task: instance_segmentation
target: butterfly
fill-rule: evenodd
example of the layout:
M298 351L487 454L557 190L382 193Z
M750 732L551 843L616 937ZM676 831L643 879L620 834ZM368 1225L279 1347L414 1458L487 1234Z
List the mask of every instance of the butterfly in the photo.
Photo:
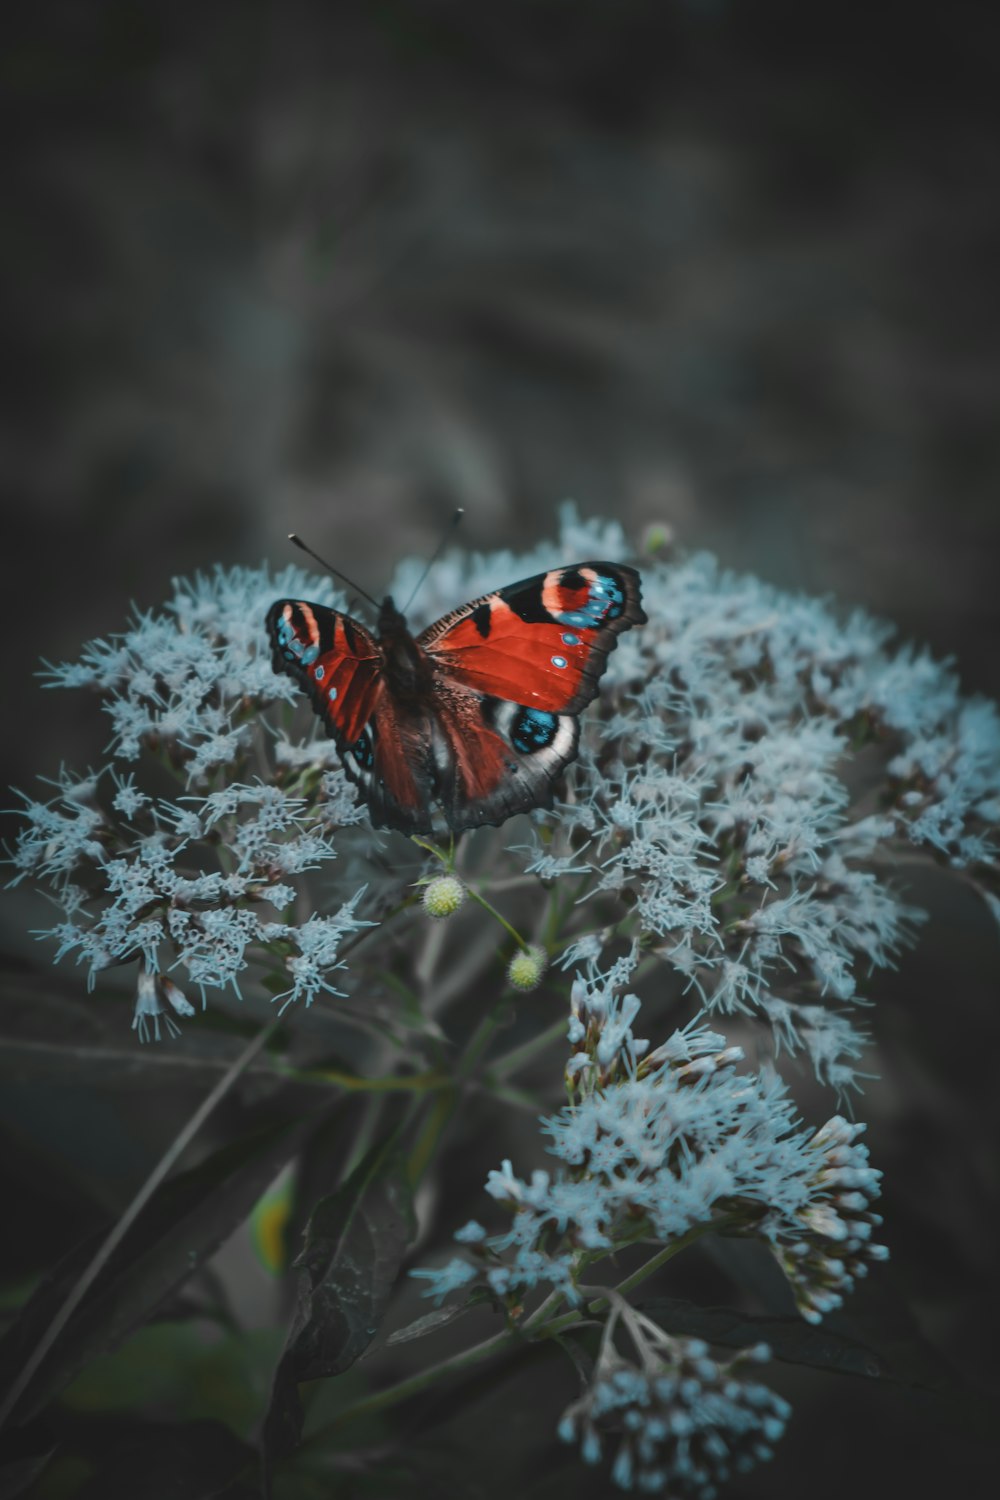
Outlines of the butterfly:
M616 562L590 561L536 575L463 604L414 637L389 596L380 607L376 636L348 614L305 600L279 599L268 609L267 624L274 670L287 674L304 690L368 808L373 825L411 834L433 832L436 807L453 832L503 822L516 813L552 804L555 780L578 753L580 711L593 699L618 635L645 620L638 572Z

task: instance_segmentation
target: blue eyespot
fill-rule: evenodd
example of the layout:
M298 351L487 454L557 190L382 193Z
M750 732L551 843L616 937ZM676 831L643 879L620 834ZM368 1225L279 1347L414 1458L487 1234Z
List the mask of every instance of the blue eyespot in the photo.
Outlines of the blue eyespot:
M321 681L325 675L325 671L324 666L320 665L316 667L314 675L317 681Z
M331 702L336 699L338 695L338 690L336 686L331 686L328 691L328 697Z
M352 752L360 767L365 770L370 770L373 764L374 759L372 739L367 729L365 729L351 748Z
M310 665L320 655L318 645L314 644L307 647L302 653L302 662L303 666Z
M567 645L572 646L580 643L580 637L570 631L562 634L562 641Z
M552 743L558 730L558 717L554 714L533 708L523 707L517 713L511 725L510 733L511 743L520 754L530 754L546 748Z
M566 667L568 663L566 658L560 655L556 655L551 658L552 665L561 669Z

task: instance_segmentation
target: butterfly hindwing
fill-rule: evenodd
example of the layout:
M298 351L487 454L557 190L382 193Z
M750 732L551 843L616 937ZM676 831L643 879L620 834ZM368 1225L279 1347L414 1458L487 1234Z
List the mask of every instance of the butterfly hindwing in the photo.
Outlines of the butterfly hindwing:
M555 781L564 767L576 757L580 729L577 715L552 713L479 693L471 687L443 677L436 684L437 732L441 749L437 793L446 821L453 830L500 823L519 812L552 805Z
M642 608L638 573L632 568L610 562L586 562L538 575L477 599L445 616L418 637L418 644L431 655L439 670L486 695L555 714L579 712L596 695L609 651L615 648L617 634L647 620Z

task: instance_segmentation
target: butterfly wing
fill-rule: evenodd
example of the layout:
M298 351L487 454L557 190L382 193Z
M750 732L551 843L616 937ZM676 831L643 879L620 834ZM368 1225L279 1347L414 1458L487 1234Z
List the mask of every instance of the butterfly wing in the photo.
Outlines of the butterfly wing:
M266 617L274 670L286 673L304 690L328 735L334 740L348 777L361 788L375 825L413 832L430 829L429 803L434 791L426 767L429 736L419 717L401 716L384 679L384 649L365 627L351 617L321 604L281 598L272 605Z
M439 672L486 695L557 715L579 713L594 697L619 633L647 620L641 605L640 577L634 569L610 562L586 562L538 575L477 599L446 615L419 636L417 644L431 655Z
M435 667L433 697L436 756L436 796L453 830L502 822L517 812L552 803L555 778L576 756L579 739L579 712L595 697L608 657L622 631L644 622L639 575L631 568L608 562L587 562L537 575L474 601L448 614L418 637L417 644L430 655Z
M383 695L382 654L379 645L367 629L347 615L320 604L299 600L279 599L271 607L267 616L267 629L272 648L272 667L290 676L306 692L318 717L342 754L357 743Z
M578 716L537 709L486 694L453 679L438 677L434 685L432 739L435 769L434 795L450 828L455 832L487 824L498 825L517 813L553 804L555 782L562 769L576 757L580 730Z

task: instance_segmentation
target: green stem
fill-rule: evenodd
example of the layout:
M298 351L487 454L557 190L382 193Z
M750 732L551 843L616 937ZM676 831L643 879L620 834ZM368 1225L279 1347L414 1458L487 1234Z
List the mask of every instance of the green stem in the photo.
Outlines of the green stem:
M429 841L415 835L411 835L411 841L419 847L430 853L435 857L449 870L453 869L454 853L454 840L450 854L446 853Z
M438 1381L484 1361L514 1343L519 1336L511 1330L504 1330L489 1339L437 1364L429 1369L353 1403L341 1410L332 1420L313 1431L303 1444L303 1449L314 1447L352 1423L357 1418L364 1418L394 1406L419 1394Z
M429 1113L425 1119L409 1158L407 1166L407 1176L411 1186L416 1187L429 1165L439 1142L454 1113L458 1097L457 1090L441 1091L434 1099Z
M454 1074L454 1080L444 1080L437 1085L438 1091L409 1158L408 1175L411 1184L416 1185L432 1161L434 1153L456 1110L461 1093L461 1085L468 1080L488 1045L498 1024L498 1009L483 1017L466 1046Z
M526 941L498 910L479 892L469 886L469 895L500 923L513 938L522 951L527 951L529 945Z
M446 1073L431 1071L411 1075L370 1078L330 1069L295 1070L290 1068L279 1070L290 1078L301 1082L320 1081L331 1083L350 1092L418 1092L423 1093L438 1092L449 1087L451 1080Z
M566 1017L562 1016L559 1020L548 1027L526 1042L510 1050L497 1059L488 1070L489 1077L495 1079L503 1079L508 1077L523 1065L557 1041L565 1039L567 1023Z

